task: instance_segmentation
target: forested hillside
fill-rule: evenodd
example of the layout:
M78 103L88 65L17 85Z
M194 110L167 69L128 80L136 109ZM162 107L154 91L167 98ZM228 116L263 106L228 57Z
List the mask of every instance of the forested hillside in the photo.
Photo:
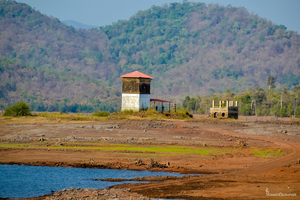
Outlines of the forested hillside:
M162 6L153 6L147 10L138 12L128 20L121 20L111 25L89 30L75 29L62 23L56 18L52 18L42 14L25 4L11 1L0 0L0 53L1 57L0 74L0 105L4 107L19 100L28 101L34 110L89 111L99 109L111 111L115 108L119 108L121 99L121 83L119 76L126 73L137 70L154 77L151 90L152 96L174 100L182 99L187 95L210 95L214 93L222 93L227 90L242 92L256 84L266 89L266 81L269 76L274 76L277 88L286 87L290 89L299 84L300 74L300 37L296 32L286 31L285 25L275 25L271 22L249 13L245 8L228 7L187 2L166 4Z
M110 44L107 36L101 31L96 29L90 30L76 30L72 26L68 26L62 23L56 18L52 18L42 14L25 4L2 0L0 3L0 34L1 90L0 96L2 105L7 106L6 103L12 103L22 99L28 102L33 110L52 110L70 111L74 112L82 110L87 111L98 109L112 109L117 106L120 101L120 90L116 84L117 90L112 87L112 78L118 76L118 69L106 48Z

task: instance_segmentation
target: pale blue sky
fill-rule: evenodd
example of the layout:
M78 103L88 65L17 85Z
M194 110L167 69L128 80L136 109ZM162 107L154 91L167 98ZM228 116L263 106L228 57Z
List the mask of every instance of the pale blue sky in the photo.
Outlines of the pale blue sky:
M181 2L183 1L169 0L17 0L18 2L22 2L28 4L43 13L49 15L59 18L61 21L68 20L74 20L84 24L101 26L110 24L120 19L128 19L140 10L145 10L149 8L153 5L163 5L164 3ZM195 0L192 2L217 3L226 6L230 4L237 7L242 6L246 8L250 13L252 12L277 24L282 24L286 26L288 30L292 30L300 33L300 0Z

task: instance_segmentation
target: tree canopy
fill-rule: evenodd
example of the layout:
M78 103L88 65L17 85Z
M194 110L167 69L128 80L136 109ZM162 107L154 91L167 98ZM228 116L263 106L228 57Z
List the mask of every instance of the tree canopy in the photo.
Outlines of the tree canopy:
M113 110L120 107L121 97L121 81L119 76L133 71L138 70L155 78L151 84L151 94L159 98L166 98L172 101L177 101L188 95L210 95L230 90L236 93L244 91L256 84L264 88L268 87L266 80L271 76L275 78L277 88L285 87L291 90L294 86L299 85L300 73L300 36L295 32L286 30L285 25L277 25L254 14L250 14L245 8L210 4L187 2L166 4L162 6L153 6L146 10L138 12L127 20L120 20L110 25L87 30L79 29L63 24L56 18L47 16L25 4L12 1L0 0L0 107L4 108L18 101L27 102L33 110L66 111L78 111Z

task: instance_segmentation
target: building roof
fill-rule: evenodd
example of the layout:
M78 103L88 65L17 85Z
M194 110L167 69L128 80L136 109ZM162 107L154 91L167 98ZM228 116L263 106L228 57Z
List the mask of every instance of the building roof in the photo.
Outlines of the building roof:
M152 79L154 78L150 76L145 74L138 71L136 71L120 76L122 78L145 78Z
M151 102L160 102L165 103L163 102L173 103L171 101L160 99L150 99Z

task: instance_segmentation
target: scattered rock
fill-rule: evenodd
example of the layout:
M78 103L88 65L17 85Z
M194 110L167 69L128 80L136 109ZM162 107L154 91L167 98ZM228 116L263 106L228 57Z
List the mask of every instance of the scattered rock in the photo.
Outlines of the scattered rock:
M114 125L113 128L119 129L121 127L118 125Z
M153 168L168 168L168 165L164 164L161 164L157 162L154 158L150 158L150 163L147 167L148 169Z
M45 137L45 135L43 134L37 134L36 137Z
M138 140L146 141L149 140L155 140L155 138L139 138Z
M1 141L16 142L24 142L33 141L33 139L27 136L23 135L16 134L9 137L10 138L5 138L1 139Z
M95 125L92 127L98 130L105 129L119 129L120 127L120 125L116 124L117 125L111 124L107 125Z
M136 158L136 160L135 164L138 166L144 165L143 164L143 163L141 159L142 158Z
M109 199L120 200L127 200L129 196L131 200L132 199L137 199L152 200L154 199L150 198L144 196L140 194L134 193L131 192L130 189L113 189L115 188L109 189L95 189L87 188L83 189L79 188L76 189L72 187L73 188L67 189L69 190L64 189L56 192L46 198L47 200L66 199L94 199L105 200Z
M173 138L180 139L186 139L186 137L182 136L173 136Z
M89 125L85 127L87 128L85 129L91 129L95 127L93 125Z
M294 136L300 135L300 133L296 133L288 132L287 135Z
M287 130L278 130L278 133L287 133Z
M237 141L239 146L247 146L247 143L246 142L241 140L242 141L239 140Z

